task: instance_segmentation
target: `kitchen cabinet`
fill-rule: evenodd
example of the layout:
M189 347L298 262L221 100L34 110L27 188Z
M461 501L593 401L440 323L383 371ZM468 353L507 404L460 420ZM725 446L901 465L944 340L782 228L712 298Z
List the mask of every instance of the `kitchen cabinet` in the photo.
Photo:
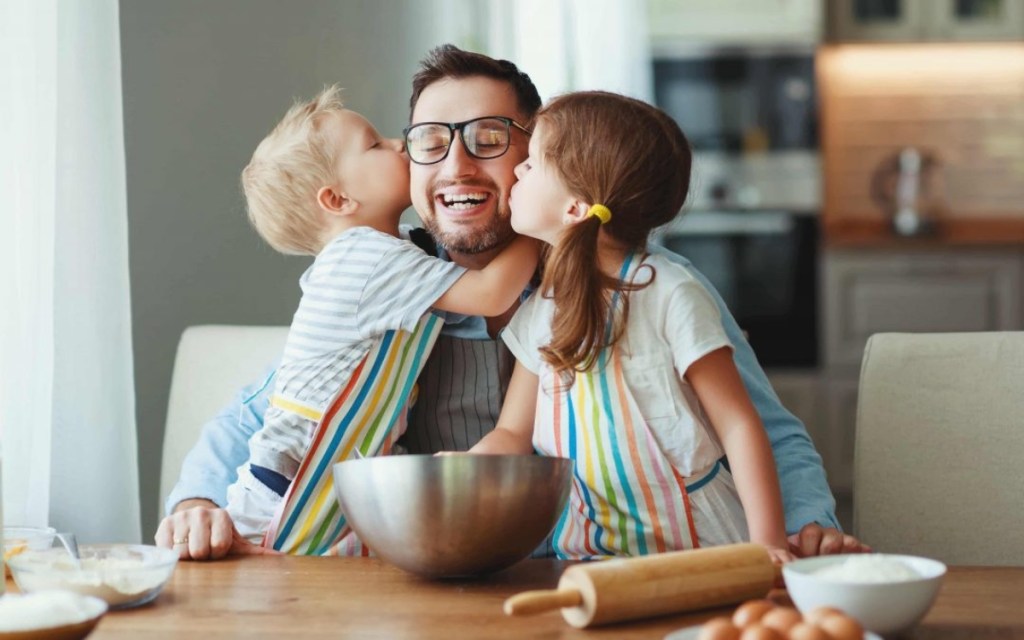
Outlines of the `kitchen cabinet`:
M858 372L865 344L870 335L880 332L940 332L1016 330L1022 325L1022 290L1024 254L1017 248L899 250L895 249L833 249L825 251L822 296L824 327L823 361L829 371Z
M656 55L669 55L677 50L710 45L815 45L821 41L824 23L823 4L815 1L801 0L775 0L769 3L762 0L647 0L651 41Z
M913 248L876 247L843 248L827 247L823 253L821 269L821 302L823 370L821 374L817 422L812 436L823 459L829 482L842 511L852 495L858 383L864 348L870 335L881 332L939 332L1024 330L1024 249L1017 247L958 248L936 245Z
M1024 0L828 0L828 35L830 40L842 42L875 41L974 41L1017 40L1024 38Z

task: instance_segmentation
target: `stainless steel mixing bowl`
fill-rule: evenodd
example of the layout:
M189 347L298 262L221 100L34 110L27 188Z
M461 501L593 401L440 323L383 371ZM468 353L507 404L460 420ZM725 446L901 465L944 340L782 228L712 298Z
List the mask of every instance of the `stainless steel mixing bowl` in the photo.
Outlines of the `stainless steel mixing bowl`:
M572 460L530 455L456 455L444 456L408 455L349 460L333 465L335 494L353 529L376 555L409 572L428 577L474 576L501 570L529 556L553 528L562 513L571 486Z

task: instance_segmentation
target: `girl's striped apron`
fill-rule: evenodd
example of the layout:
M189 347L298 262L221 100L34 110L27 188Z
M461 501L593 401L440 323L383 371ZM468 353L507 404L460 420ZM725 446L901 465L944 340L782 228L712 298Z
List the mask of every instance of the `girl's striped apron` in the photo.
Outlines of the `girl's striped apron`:
M415 383L443 326L443 322L437 315L427 313L413 332L388 331L362 361L322 415L308 407L297 407L294 402L275 398L273 403L319 421L312 443L287 491L264 539L263 546L291 554L308 555L367 555L368 551L350 530L333 493L332 465L347 459L388 454L405 429L408 407Z
M625 381L618 346L602 352L591 371L576 374L571 384L559 381L558 374L546 365L542 369L538 395L538 410L533 442L535 449L542 454L575 459L574 481L568 504L553 533L553 544L558 557L566 559L589 559L612 556L637 555L699 547L688 494L717 475L718 463L703 478L683 478L664 454L642 415ZM633 259L632 255L624 262L620 276L624 278Z

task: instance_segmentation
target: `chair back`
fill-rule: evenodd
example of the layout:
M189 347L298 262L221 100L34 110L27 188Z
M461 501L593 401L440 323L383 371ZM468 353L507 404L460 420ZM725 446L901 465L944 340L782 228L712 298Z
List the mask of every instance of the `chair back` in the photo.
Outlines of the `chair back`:
M862 364L859 390L854 470L854 534L878 551L928 556L953 565L1024 565L1024 332L948 334L876 334L868 340Z
M163 444L160 489L160 514L164 513L164 501L177 481L183 459L197 441L201 428L232 400L242 387L257 380L281 356L288 328L283 326L250 326L205 325L189 327L184 331L178 345L171 383Z

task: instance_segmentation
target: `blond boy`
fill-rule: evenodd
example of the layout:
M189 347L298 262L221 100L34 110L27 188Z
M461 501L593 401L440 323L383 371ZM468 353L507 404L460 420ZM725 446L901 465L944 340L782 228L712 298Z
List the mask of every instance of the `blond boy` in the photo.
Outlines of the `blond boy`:
M228 510L240 534L255 543L264 536L309 447L322 414L343 388L378 382L359 377L360 363L387 345L395 332L414 332L431 309L460 314L490 316L504 312L518 300L537 264L537 244L519 239L485 268L475 272L429 255L400 235L399 218L410 202L408 161L400 141L382 138L364 117L344 107L338 87L330 87L308 102L296 103L258 147L241 175L250 219L259 234L273 247L282 253L316 255L314 262L299 280L303 294L293 319L275 381L274 396L263 425L249 441L249 460L240 467L238 480L228 488ZM400 415L386 440L373 442L369 454L385 453L405 427Z

